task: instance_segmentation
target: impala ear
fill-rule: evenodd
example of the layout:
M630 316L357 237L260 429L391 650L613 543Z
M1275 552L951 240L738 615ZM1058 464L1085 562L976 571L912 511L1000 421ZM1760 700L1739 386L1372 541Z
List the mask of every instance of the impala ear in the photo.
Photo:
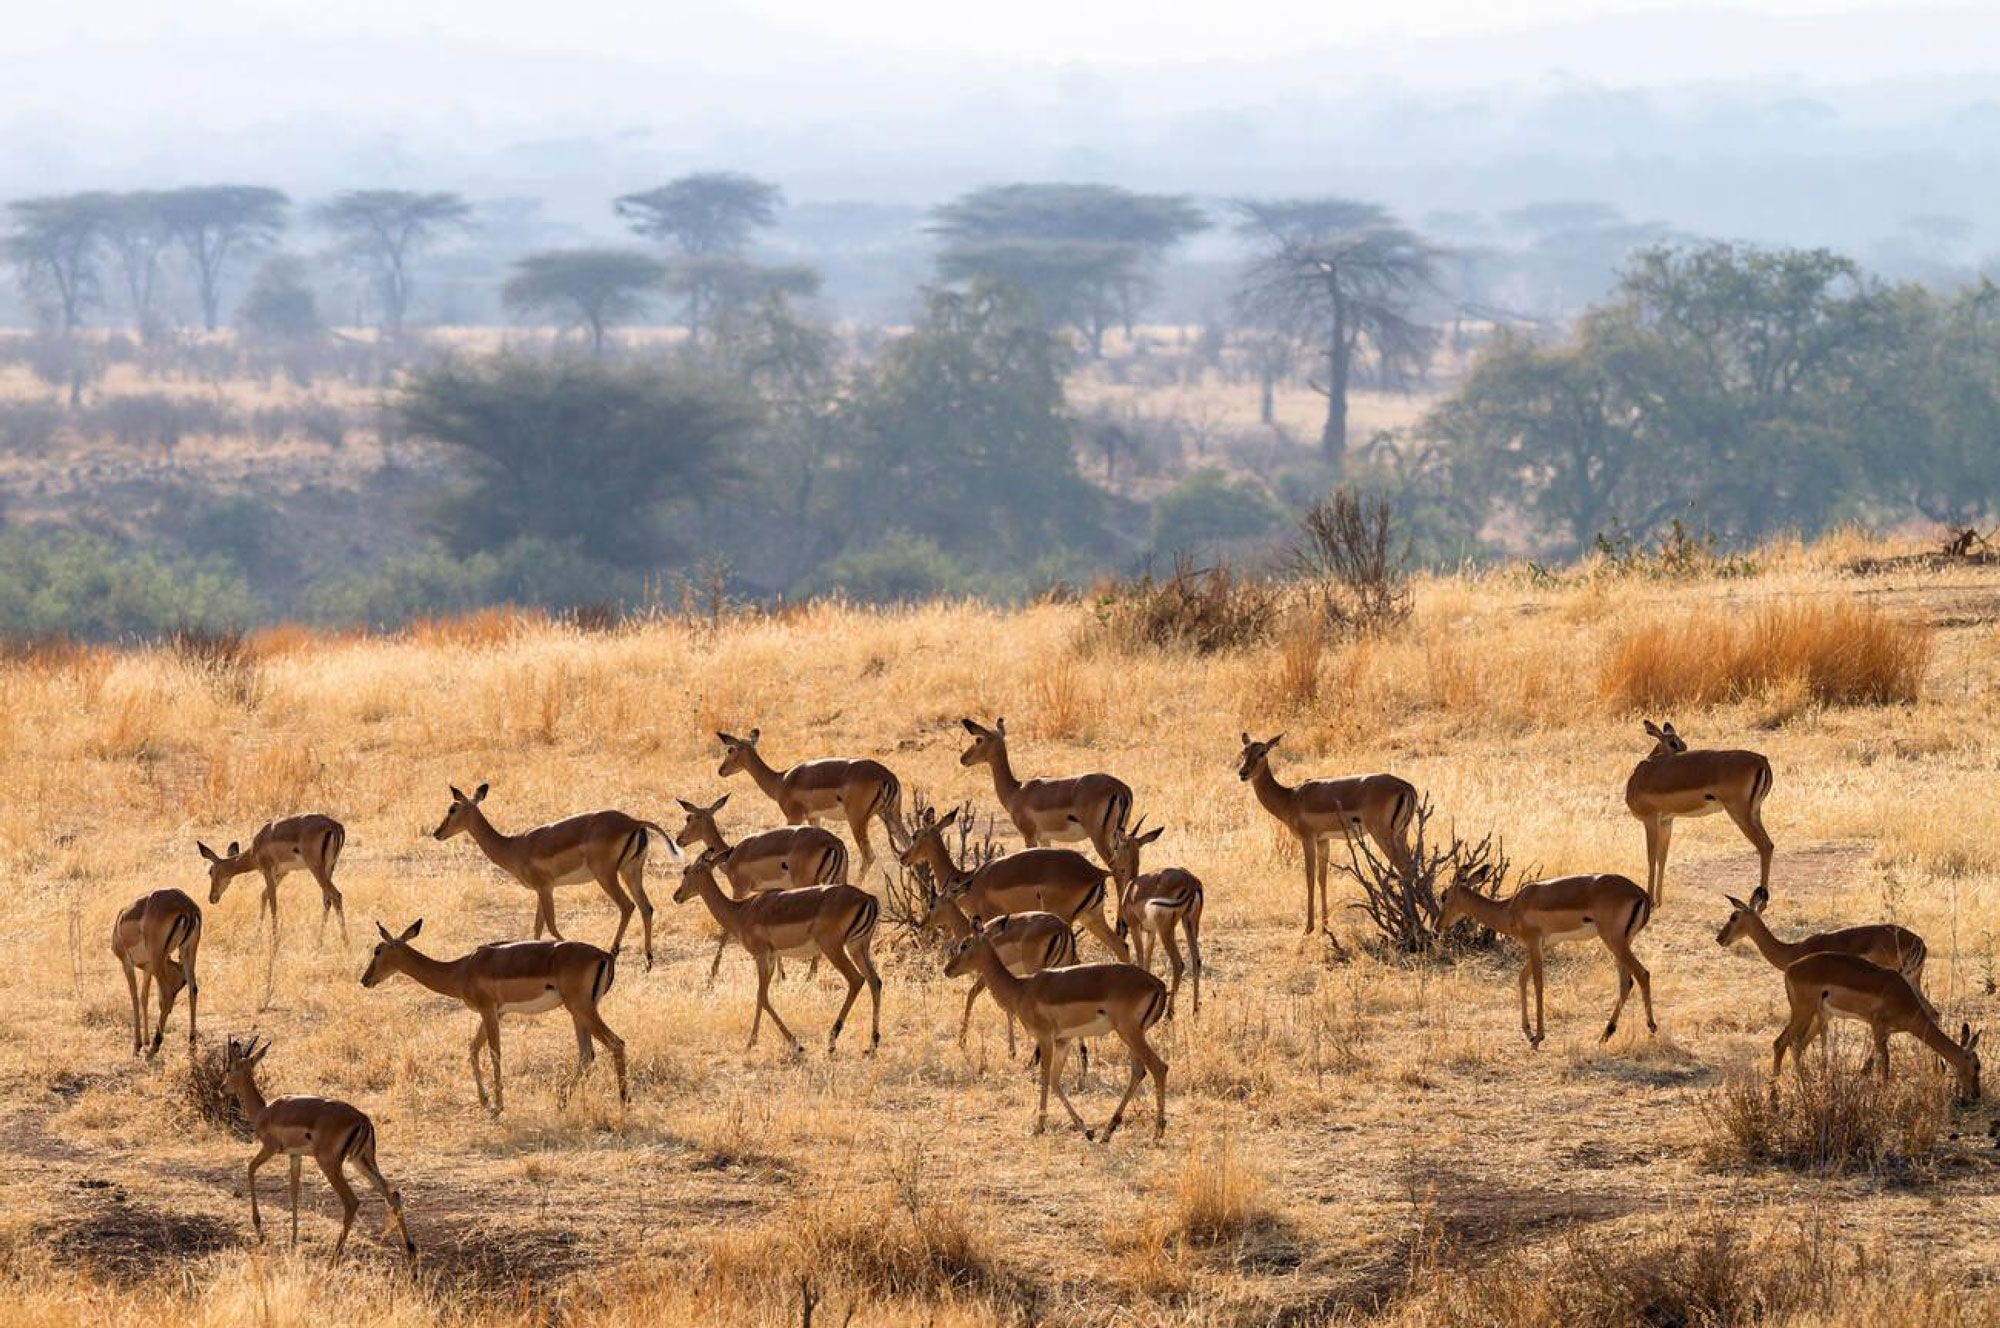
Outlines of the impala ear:
M1983 1030L1972 1032L1969 1039L1965 1044L1966 1050L1971 1051L1976 1049L1983 1035Z
M382 941L386 943L392 942L394 939L391 935L381 923L377 920L376 925L379 934Z
M1006 733L1004 717L996 717L995 732L1000 736L1004 737Z
M728 733L723 731L716 731L715 735L720 742L729 747L733 747L739 744L740 740Z
M1760 884L1751 895L1749 901L1749 907L1752 912L1762 914L1770 898L1768 888Z
M969 717L962 717L960 723L965 731L975 736L981 736L984 731L978 723Z
M1961 1046L1969 1046L1972 1036L1969 1022L1962 1023L1959 1041Z
M1281 742L1285 735L1285 732L1281 732L1264 744L1268 748L1274 748Z
M270 1050L271 1044L268 1038L248 1053L246 1063L249 1068L254 1068L258 1066Z
M419 918L412 923L397 939L404 942L414 939L420 933L423 923L423 919Z
M713 802L707 810L712 814L718 811L726 804L729 799L729 794L725 793Z
M935 822L935 828L941 830L955 823L960 809L955 807L943 817Z
M200 855L205 859L211 862L218 861L218 855L203 842L197 841L197 848Z
M1490 864L1482 864L1461 878L1461 883L1468 885L1476 885L1484 883L1491 874Z
M1648 719L1643 722L1643 730L1649 736L1657 738L1663 736L1662 732L1654 721Z
M487 783L482 782L473 793L472 802L476 804L482 802L488 793L489 787Z
M761 735L761 730L757 727L753 727L747 740L750 746L755 746Z
M1673 722L1665 722L1662 727L1662 731L1668 735L1676 735L1676 730Z
M1734 896L1725 893L1723 896L1736 912L1756 912L1750 905Z
M677 797L675 800L678 806L686 813L690 815L695 815L700 809L696 805L691 803L684 799Z
M1149 844L1157 841L1163 835L1165 826L1161 825L1154 828L1137 837L1136 842L1142 844Z
M232 859L240 855L241 850L239 841L232 840L227 848L225 856Z
M464 803L469 801L464 792L455 785L449 785L449 790L454 803Z

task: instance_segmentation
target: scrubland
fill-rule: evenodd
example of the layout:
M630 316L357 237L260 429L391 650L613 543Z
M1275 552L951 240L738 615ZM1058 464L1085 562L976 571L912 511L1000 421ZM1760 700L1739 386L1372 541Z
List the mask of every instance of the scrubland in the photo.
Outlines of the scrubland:
M1298 856L1234 775L1239 731L1283 732L1281 778L1390 769L1412 779L1459 834L1497 833L1526 872L1645 871L1642 835L1621 801L1645 715L1672 719L1693 744L1761 749L1777 772L1764 817L1778 845L1769 918L1782 936L1875 919L1904 922L1930 941L1929 993L1952 1021L1993 1022L2000 765L2000 573L1978 567L1845 569L1864 545L1767 549L1726 579L1508 569L1417 581L1408 623L1359 641L1283 621L1269 642L1205 656L1123 645L1092 598L1009 610L954 603L883 612L817 604L774 617L641 621L601 632L506 612L345 639L275 629L230 652L45 647L0 663L0 1000L0 1319L35 1324L897 1323L2000 1323L2000 1183L1987 1106L1955 1107L1946 1078L1906 1040L1887 1090L1857 1079L1864 1035L1842 1028L1816 1086L1764 1088L1785 1002L1777 973L1752 951L1718 949L1722 891L1748 893L1757 860L1725 817L1682 824L1661 909L1636 948L1653 973L1659 1036L1637 1019L1599 1046L1614 970L1596 945L1565 946L1549 968L1550 1042L1532 1052L1518 1033L1511 947L1447 964L1377 956L1352 913L1336 913L1336 941L1304 937ZM576 1049L561 1014L507 1024L508 1114L479 1111L465 1057L474 1017L405 981L359 987L374 927L425 919L420 947L440 955L527 933L532 899L463 841L432 841L451 784L492 783L486 809L507 830L606 805L678 826L673 799L732 795L722 819L737 834L773 819L747 782L718 780L715 729L761 727L768 758L874 754L898 770L910 798L997 811L985 770L960 768L958 717L1006 715L1018 772L1115 771L1166 833L1150 861L1187 865L1207 882L1205 1007L1160 1029L1171 1071L1166 1139L1151 1143L1147 1108L1107 1147L1060 1128L1032 1137L1033 1081L988 1003L958 1046L960 992L934 951L884 925L884 1046L868 1060L853 1026L835 1057L822 1046L841 988L795 968L773 997L812 1050L792 1062L772 1037L746 1052L754 975L739 951L704 985L714 930L699 904L672 905L673 869L654 853L659 964L649 973L628 943L604 1015L630 1044L634 1102L618 1106L605 1063L564 1110L554 1092ZM325 1269L338 1207L309 1167L300 1247L251 1243L242 1169L252 1150L203 1107L188 1070L183 1003L156 1062L130 1056L126 991L105 939L124 902L170 884L203 898L201 1038L269 1034L265 1091L339 1095L371 1112L422 1252L413 1270L373 1237L381 1209L366 1199L347 1261ZM316 943L318 893L299 876L281 888L281 944L269 973L248 880L211 908L194 840L247 839L264 819L307 809L335 814L350 832L339 872L353 934ZM616 916L594 887L565 887L557 906L568 935L605 944ZM1826 1123L1803 1092L1871 1106L1850 1145L1792 1148ZM1099 1122L1124 1084L1123 1055L1104 1047L1077 1106ZM266 1217L283 1212L282 1166L263 1172Z

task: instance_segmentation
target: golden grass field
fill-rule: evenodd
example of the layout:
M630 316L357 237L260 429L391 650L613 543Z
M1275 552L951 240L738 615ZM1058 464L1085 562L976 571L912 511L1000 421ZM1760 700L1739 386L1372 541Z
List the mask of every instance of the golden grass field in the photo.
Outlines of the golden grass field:
M1732 1087L1761 1089L1785 1006L1778 974L1751 950L1719 950L1720 890L1749 891L1756 857L1724 817L1682 824L1663 906L1636 948L1654 974L1659 1036L1634 1015L1600 1048L1614 973L1597 945L1565 946L1549 968L1550 1042L1531 1052L1516 1028L1514 948L1451 965L1372 958L1344 913L1344 951L1301 935L1299 861L1235 774L1238 730L1285 731L1281 777L1391 769L1413 780L1463 834L1499 830L1518 865L1644 876L1643 837L1621 802L1626 773L1649 746L1624 695L1635 641L1698 641L1697 672L1735 628L1799 606L1879 614L1918 643L1922 698L1912 705L1822 707L1806 670L1786 669L1670 713L1694 744L1759 748L1777 771L1764 818L1778 844L1770 917L1780 934L1894 918L1930 940L1929 992L1953 1021L1994 1022L1994 911L2000 900L2000 573L1974 568L1847 575L1856 542L1766 551L1754 577L1685 583L1585 574L1555 585L1515 571L1420 580L1406 627L1358 645L1299 638L1212 658L1119 651L1092 631L1090 605L801 610L781 619L649 622L599 634L503 613L371 639L266 632L243 668L211 670L165 649L46 651L0 665L0 845L11 885L0 902L0 1229L7 1324L799 1323L810 1299L818 1322L1217 1324L1643 1322L2000 1323L2000 1178L1985 1105L1959 1113L1918 1158L1828 1175L1731 1159L1717 1122ZM746 1053L754 976L740 950L705 989L713 928L698 902L675 908L671 866L654 854L660 964L649 974L629 943L603 1012L631 1046L634 1103L620 1110L605 1061L565 1111L553 1091L576 1052L562 1013L506 1026L507 1116L479 1110L465 1059L474 1016L404 980L359 987L374 926L425 918L420 946L437 955L527 933L532 898L463 841L432 841L451 784L493 783L485 808L504 830L608 805L678 826L673 800L733 793L723 823L738 834L772 819L746 780L719 781L715 729L760 726L769 758L875 754L933 802L997 810L985 770L958 766L965 715L1005 714L1022 774L1111 769L1168 832L1148 861L1185 864L1207 881L1205 1008L1160 1029L1171 1094L1165 1142L1151 1143L1149 1106L1106 1148L1059 1127L1032 1138L1033 1082L989 1003L956 1045L961 989L886 925L876 947L886 979L882 1052L864 1060L857 1018L834 1059L820 1049L841 988L795 969L773 997L811 1050L793 1063L772 1035ZM300 1248L285 1248L282 1163L262 1173L272 1246L251 1244L242 1168L253 1150L191 1108L182 1003L157 1062L130 1056L126 990L105 938L126 901L171 884L203 899L201 1037L268 1033L264 1090L342 1096L371 1113L421 1251L414 1273L375 1237L382 1209L367 1196L346 1261L326 1270L338 1206L309 1166ZM309 809L339 816L350 832L339 871L354 935L315 946L318 893L299 875L282 887L282 943L268 995L250 878L211 908L194 841L246 840L266 818ZM606 944L616 915L589 886L558 894L570 936ZM1106 1047L1077 1106L1100 1122L1124 1083L1124 1057ZM1902 1090L1944 1111L1945 1078L1899 1039ZM1846 1028L1836 1054L1858 1063L1866 1036Z

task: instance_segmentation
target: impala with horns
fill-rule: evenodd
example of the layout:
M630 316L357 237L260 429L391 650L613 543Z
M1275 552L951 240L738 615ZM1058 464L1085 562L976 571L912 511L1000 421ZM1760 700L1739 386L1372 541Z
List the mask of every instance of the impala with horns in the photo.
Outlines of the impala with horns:
M497 1116L504 1108L499 1024L502 1015L538 1015L562 1006L570 1014L578 1042L578 1070L558 1089L558 1101L566 1104L570 1091L586 1076L595 1058L594 1042L603 1044L614 1062L620 1102L628 1102L625 1044L606 1024L598 1007L615 979L616 954L580 942L539 940L487 944L454 960L440 960L423 954L411 944L423 926L421 918L393 937L378 923L379 940L360 982L369 989L399 973L434 992L458 1000L479 1017L481 1023L470 1045L470 1063L481 1104ZM482 1074L481 1050L490 1050L494 1082L490 1101Z
M1653 750L1634 767L1625 789L1628 810L1644 826L1648 861L1648 891L1656 906L1663 900L1665 875L1674 819L1705 816L1724 810L1759 853L1759 887L1768 890L1774 846L1762 823L1761 809L1774 781L1770 764L1763 755L1745 750L1691 750L1669 722L1661 726L1647 719L1643 731L1655 740Z
M620 949L636 905L640 915L646 968L653 966L653 904L644 888L644 872L652 834L656 834L676 863L684 858L669 831L655 823L610 810L576 816L517 834L505 834L494 827L480 807L490 787L482 782L470 796L450 785L451 803L432 837L441 841L468 833L487 858L536 895L534 938L539 939L545 931L559 941L563 939L555 921L554 892L557 886L594 881L619 910L619 922L610 946L614 953Z
M1103 915L1109 871L1073 849L1031 848L997 857L975 869L965 870L953 861L942 832L957 822L958 808L941 818L929 817L917 829L898 859L905 868L928 867L942 894L952 896L967 919L984 923L1005 914L1038 911L1052 912L1072 926L1080 924L1122 961L1130 960L1129 949Z
M269 1049L269 1039L259 1044L254 1037L247 1045L230 1038L226 1052L225 1079L250 1124L260 1150L248 1165L247 1183L253 1227L260 1241L264 1233L256 1193L256 1173L272 1156L285 1153L290 1163L291 1245L297 1245L302 1160L309 1155L316 1161L343 1206L343 1222L328 1263L340 1258L359 1207L359 1200L344 1173L350 1162L381 1196L389 1213L380 1237L386 1241L392 1232L400 1233L405 1254L413 1260L417 1249L405 1223L401 1195L388 1184L376 1162L376 1130L369 1116L346 1102L321 1097L287 1096L267 1101L256 1084L255 1073Z
M1782 971L1800 959L1815 953L1838 953L1852 955L1902 974L1922 997L1922 974L1927 958L1927 945L1919 935L1895 924L1869 924L1812 935L1795 942L1780 941L1770 930L1763 917L1770 893L1760 885L1747 901L1724 895L1733 910L1716 937L1718 944L1726 948L1747 937L1766 960Z
M844 819L860 851L863 876L875 860L868 822L879 816L891 841L892 851L909 837L903 821L901 782L886 766L872 759L829 758L800 762L780 772L767 763L757 750L761 730L754 727L746 738L719 731L716 735L726 751L718 772L724 778L743 771L774 802L789 825L818 824L825 820Z
M1170 969L1168 1018L1172 1018L1184 971L1192 973L1193 1011L1199 1016L1203 962L1198 939L1204 904L1204 884L1194 873L1175 866L1141 874L1140 850L1159 839L1165 827L1143 830L1144 818L1116 845L1111 864L1115 881L1119 882L1118 927L1120 934L1131 933L1137 965L1150 972L1154 945L1164 948ZM1176 939L1177 931L1186 937L1188 956L1184 962Z
M343 825L327 815L309 814L268 822L255 834L247 852L235 841L222 854L197 841L198 852L209 864L211 906L220 902L233 878L257 871L264 881L259 906L259 927L270 913L273 949L277 942L277 888L280 881L294 872L303 871L311 876L322 892L322 914L318 937L323 941L328 915L338 917L343 945L348 939L342 894L333 882L333 874L346 838Z
M1619 973L1619 991L1600 1043L1614 1036L1622 1009L1636 980L1641 993L1649 1032L1658 1032L1650 992L1650 973L1634 954L1631 944L1650 919L1653 908L1648 894L1629 878L1612 874L1571 876L1523 884L1509 899L1495 899L1474 889L1489 875L1483 866L1445 889L1437 929L1440 936L1462 917L1522 942L1527 952L1519 980L1522 1031L1533 1048L1544 1040L1544 950L1547 945L1596 935L1610 953ZM1529 1027L1527 997L1530 980L1534 985L1535 1026Z
M1238 778L1249 783L1263 807L1298 839L1303 855L1306 879L1306 934L1315 930L1314 889L1317 883L1320 923L1330 924L1327 890L1330 839L1350 840L1364 835L1375 843L1399 872L1407 872L1413 863L1406 833L1419 801L1414 785L1390 773L1308 780L1294 787L1281 784L1271 768L1270 755L1284 737L1283 733L1260 742L1243 732Z
M960 757L962 767L983 763L989 766L998 799L1028 847L1087 840L1108 866L1115 843L1123 835L1133 802L1131 788L1107 773L1094 772L1065 777L1020 779L1012 772L1004 719L997 717L991 729L968 717L959 721L973 741Z
M1052 968L1024 977L1014 975L976 920L972 934L956 944L945 965L946 976L958 977L977 972L998 1004L1018 1019L1037 1044L1040 1068L1040 1096L1033 1132L1044 1132L1051 1086L1069 1116L1088 1140L1099 1137L1083 1121L1062 1088L1061 1075L1071 1042L1115 1032L1134 1057L1127 1087L1101 1135L1107 1144L1122 1121L1126 1107L1149 1073L1156 1087L1155 1139L1164 1134L1167 1064L1150 1045L1145 1034L1165 1015L1168 997L1164 982L1130 963L1101 963Z
M739 898L764 891L847 883L848 855L846 847L835 833L816 826L787 826L748 835L732 846L723 835L715 814L729 801L727 793L705 807L677 798L687 820L675 839L678 848L729 852L720 865L734 895ZM709 977L713 983L729 938L726 932L719 940Z
M731 898L718 884L714 872L730 855L709 850L685 866L674 900L677 905L700 895L716 921L751 954L757 969L756 1006L748 1046L755 1047L766 1011L795 1053L802 1051L801 1044L769 1002L769 985L780 956L813 954L825 957L848 982L846 997L828 1035L828 1052L832 1055L846 1019L865 983L871 995L872 1013L869 1055L880 1042L880 980L870 950L881 907L873 895L854 886L840 884L762 893L740 900Z
M1009 970L1022 977L1048 968L1071 966L1079 962L1074 933L1065 919L1043 910L997 916L983 929ZM941 891L919 924L920 932L941 932L954 945L972 935L974 924L963 911L956 896ZM966 999L958 1040L962 1046L966 1039L974 1003L986 987L983 979L976 976ZM1015 1017L1003 1009L1007 1023L1009 1056L1016 1054Z
M164 889L144 895L117 914L112 933L110 948L122 967L130 993L135 1054L156 1055L161 1046L167 1021L180 990L187 990L190 1054L196 1045L198 994L196 961L202 929L202 913L195 901L179 889ZM148 1048L145 1037L145 1009L155 981L159 989L159 1018Z
M1878 1068L1883 1080L1889 1078L1889 1036L1896 1032L1905 1032L1934 1051L1956 1074L1962 1096L1970 1102L1980 1098L1979 1034L1963 1023L1956 1042L1945 1032L1914 985L1901 973L1850 954L1821 953L1804 956L1786 968L1784 978L1790 1010L1789 1020L1774 1042L1773 1078L1779 1074L1788 1048L1803 1080L1803 1051L1814 1038L1824 1036L1831 1016L1866 1023L1874 1041L1868 1067Z

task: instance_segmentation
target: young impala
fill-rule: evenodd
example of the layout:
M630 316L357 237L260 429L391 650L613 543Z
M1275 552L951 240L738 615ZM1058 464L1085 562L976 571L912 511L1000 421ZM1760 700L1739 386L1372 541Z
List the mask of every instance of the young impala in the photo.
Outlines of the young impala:
M1035 911L997 916L984 929L1005 965L1019 977L1049 968L1071 966L1078 962L1075 935L1066 921L1051 912ZM941 892L919 925L922 932L940 931L953 945L972 934L974 924L962 910L956 897ZM984 981L976 976L966 999L958 1040L961 1045L965 1042L975 1000L986 989ZM1015 1019L1011 1012L1006 1013L1009 1057L1016 1053Z
M597 1008L615 979L616 955L579 942L540 940L487 944L454 960L442 961L420 953L411 943L423 926L422 918L394 937L377 923L380 938L360 982L371 989L392 975L403 974L434 992L458 1000L481 1018L470 1048L471 1067L481 1104L497 1116L504 1110L499 1032L501 1015L537 1015L563 1006L573 1019L580 1063L574 1075L558 1090L559 1101L566 1103L570 1090L584 1078L595 1059L593 1040L604 1045L613 1060L621 1103L628 1101L625 1044L606 1024ZM481 1070L481 1051L490 1048L494 1082L490 1103Z
M783 955L820 954L837 969L848 982L847 995L828 1035L828 1052L832 1055L847 1017L864 983L871 994L872 1011L869 1055L880 1044L880 980L870 950L881 907L873 895L850 885L830 885L764 893L736 901L723 891L715 878L715 869L728 856L709 851L686 866L674 899L676 905L700 895L716 921L752 955L757 967L758 989L749 1046L754 1048L766 1011L796 1054L803 1047L770 1003L768 991L777 958Z
M1927 957L1927 944L1913 932L1893 924L1870 924L1812 935L1795 942L1782 942L1771 932L1762 915L1769 899L1769 892L1760 885L1747 902L1725 895L1733 910L1716 937L1719 945L1727 947L1747 937L1766 960L1782 971L1801 958L1814 953L1847 953L1903 974L1922 998L1922 973Z
M1405 835L1418 801L1414 786L1392 774L1309 780L1291 788L1279 782L1271 768L1270 754L1285 735L1258 742L1243 732L1238 778L1251 784L1260 804L1298 839L1304 859L1306 882L1306 934L1315 929L1314 889L1317 882L1321 923L1330 923L1327 895L1330 839L1365 836L1373 840L1399 872L1408 870L1411 858Z
M1791 1017L1774 1043L1773 1079L1780 1073L1787 1049L1793 1053L1794 1067L1803 1079L1802 1055L1809 1042L1826 1033L1829 1016L1853 1019L1868 1025L1874 1042L1870 1063L1886 1081L1889 1076L1889 1035L1901 1031L1930 1047L1957 1073L1962 1097L1972 1102L1980 1098L1980 1060L1976 1051L1980 1036L1963 1023L1956 1043L1941 1027L1912 983L1903 974L1850 954L1816 952L1787 966L1784 977Z
M724 778L743 771L775 803L789 825L814 824L838 817L846 822L861 852L861 871L864 877L875 858L868 827L871 818L881 818L893 848L908 838L901 810L901 783L887 767L871 759L834 758L805 761L780 771L770 766L756 750L761 731L754 727L746 738L718 731L717 736L726 750L718 772Z
M1035 1134L1045 1130L1050 1087L1086 1139L1098 1137L1084 1122L1062 1088L1061 1075L1071 1042L1115 1032L1130 1050L1134 1059L1128 1086L1103 1131L1102 1140L1108 1144L1134 1094L1149 1073L1157 1089L1155 1139L1164 1134L1167 1064L1148 1043L1145 1033L1164 1016L1168 999L1165 983L1129 963L1090 964L1048 969L1022 978L1014 975L976 921L973 934L956 944L944 968L950 978L978 972L1000 1006L1018 1018L1038 1047L1041 1077Z
M973 741L960 757L962 767L983 763L990 767L997 797L1027 846L1087 840L1108 866L1115 843L1123 833L1133 798L1129 786L1109 774L1095 772L1060 778L1032 778L1024 782L1014 775L1009 758L1004 718L998 718L990 729L967 717L960 722Z
M1108 871L1072 849L1034 848L1003 855L970 872L953 863L942 832L957 821L957 808L941 818L929 819L918 828L898 859L907 868L928 867L942 894L953 896L966 918L984 922L1005 914L1038 911L1051 912L1072 925L1079 923L1123 962L1130 957L1126 944L1106 920L1103 911Z
M1761 808L1774 783L1770 764L1763 755L1745 750L1690 750L1671 724L1657 725L1647 719L1643 730L1656 741L1652 751L1634 767L1626 787L1627 808L1644 826L1648 861L1648 892L1656 907L1662 900L1673 821L1682 817L1701 817L1724 810L1759 853L1761 888L1768 890L1774 846L1762 823Z
M1121 839L1114 849L1112 864L1114 878L1119 882L1118 929L1132 934L1137 965L1150 972L1153 948L1156 944L1165 950L1171 971L1168 1017L1172 1018L1184 971L1191 971L1195 1015L1200 1013L1202 961L1198 937L1204 905L1204 885L1196 875L1182 868L1171 867L1140 874L1140 850L1160 837L1165 827L1142 831L1143 817L1130 836ZM1185 935L1189 956L1185 964L1175 938L1177 930Z
M556 886L595 881L619 910L619 922L610 946L613 953L620 949L636 904L641 920L646 966L652 968L654 907L644 887L644 871L653 833L657 833L673 860L684 858L670 833L657 824L612 810L580 815L513 835L498 832L480 808L490 786L482 782L470 797L450 785L451 803L432 837L441 841L468 833L484 854L496 865L534 893L537 900L533 935L538 940L545 930L559 942L563 938L555 922L554 893Z
M847 884L848 851L835 833L816 826L787 826L750 835L730 846L714 815L729 801L726 794L705 808L677 798L687 820L674 841L679 848L729 851L719 863L734 895L739 898L759 892L829 884ZM726 932L719 940L709 976L713 983L729 938Z
M1641 991L1649 1032L1657 1032L1650 992L1650 974L1632 952L1632 942L1649 920L1653 909L1648 894L1635 883L1619 875L1582 875L1525 883L1507 900L1494 899L1471 888L1487 878L1484 866L1445 890L1438 926L1440 935L1462 917L1522 942L1528 953L1519 980L1522 1030L1532 1047L1539 1047L1545 1036L1543 1013L1543 951L1547 945L1596 935L1611 954L1619 972L1619 992L1600 1042L1608 1041L1615 1033L1623 1006L1635 981ZM1535 1022L1529 1029L1526 991L1532 978L1535 995Z
M328 914L338 917L343 945L349 940L342 896L332 878L346 837L341 823L325 815L309 814L269 822L259 829L246 852L234 841L221 855L197 841L198 853L209 863L210 905L218 904L233 878L255 871L261 874L264 885L259 904L259 928L270 913L273 951L277 943L277 884L295 871L307 871L321 889L323 909L318 938L323 941Z
M184 988L188 992L190 1053L196 1045L198 994L196 960L202 929L202 913L193 899L178 889L162 889L141 897L118 914L112 932L111 949L124 971L131 1002L135 1054L156 1055L161 1046L167 1021L179 992ZM159 985L159 1020L148 1050L144 1039L145 1009L153 982Z
M376 1163L376 1129L367 1114L345 1102L319 1097L287 1096L267 1101L256 1084L255 1072L269 1049L270 1041L241 1045L232 1037L227 1046L224 1076L252 1127L260 1152L249 1162L247 1179L253 1228L261 1242L263 1230L256 1192L256 1172L274 1155L285 1153L290 1163L291 1245L297 1247L302 1158L312 1156L344 1207L341 1231L328 1262L332 1264L341 1256L360 1202L343 1172L350 1162L382 1197L389 1215L381 1235L385 1241L392 1231L401 1233L405 1255L413 1260L417 1249L405 1222L401 1197L387 1182Z

